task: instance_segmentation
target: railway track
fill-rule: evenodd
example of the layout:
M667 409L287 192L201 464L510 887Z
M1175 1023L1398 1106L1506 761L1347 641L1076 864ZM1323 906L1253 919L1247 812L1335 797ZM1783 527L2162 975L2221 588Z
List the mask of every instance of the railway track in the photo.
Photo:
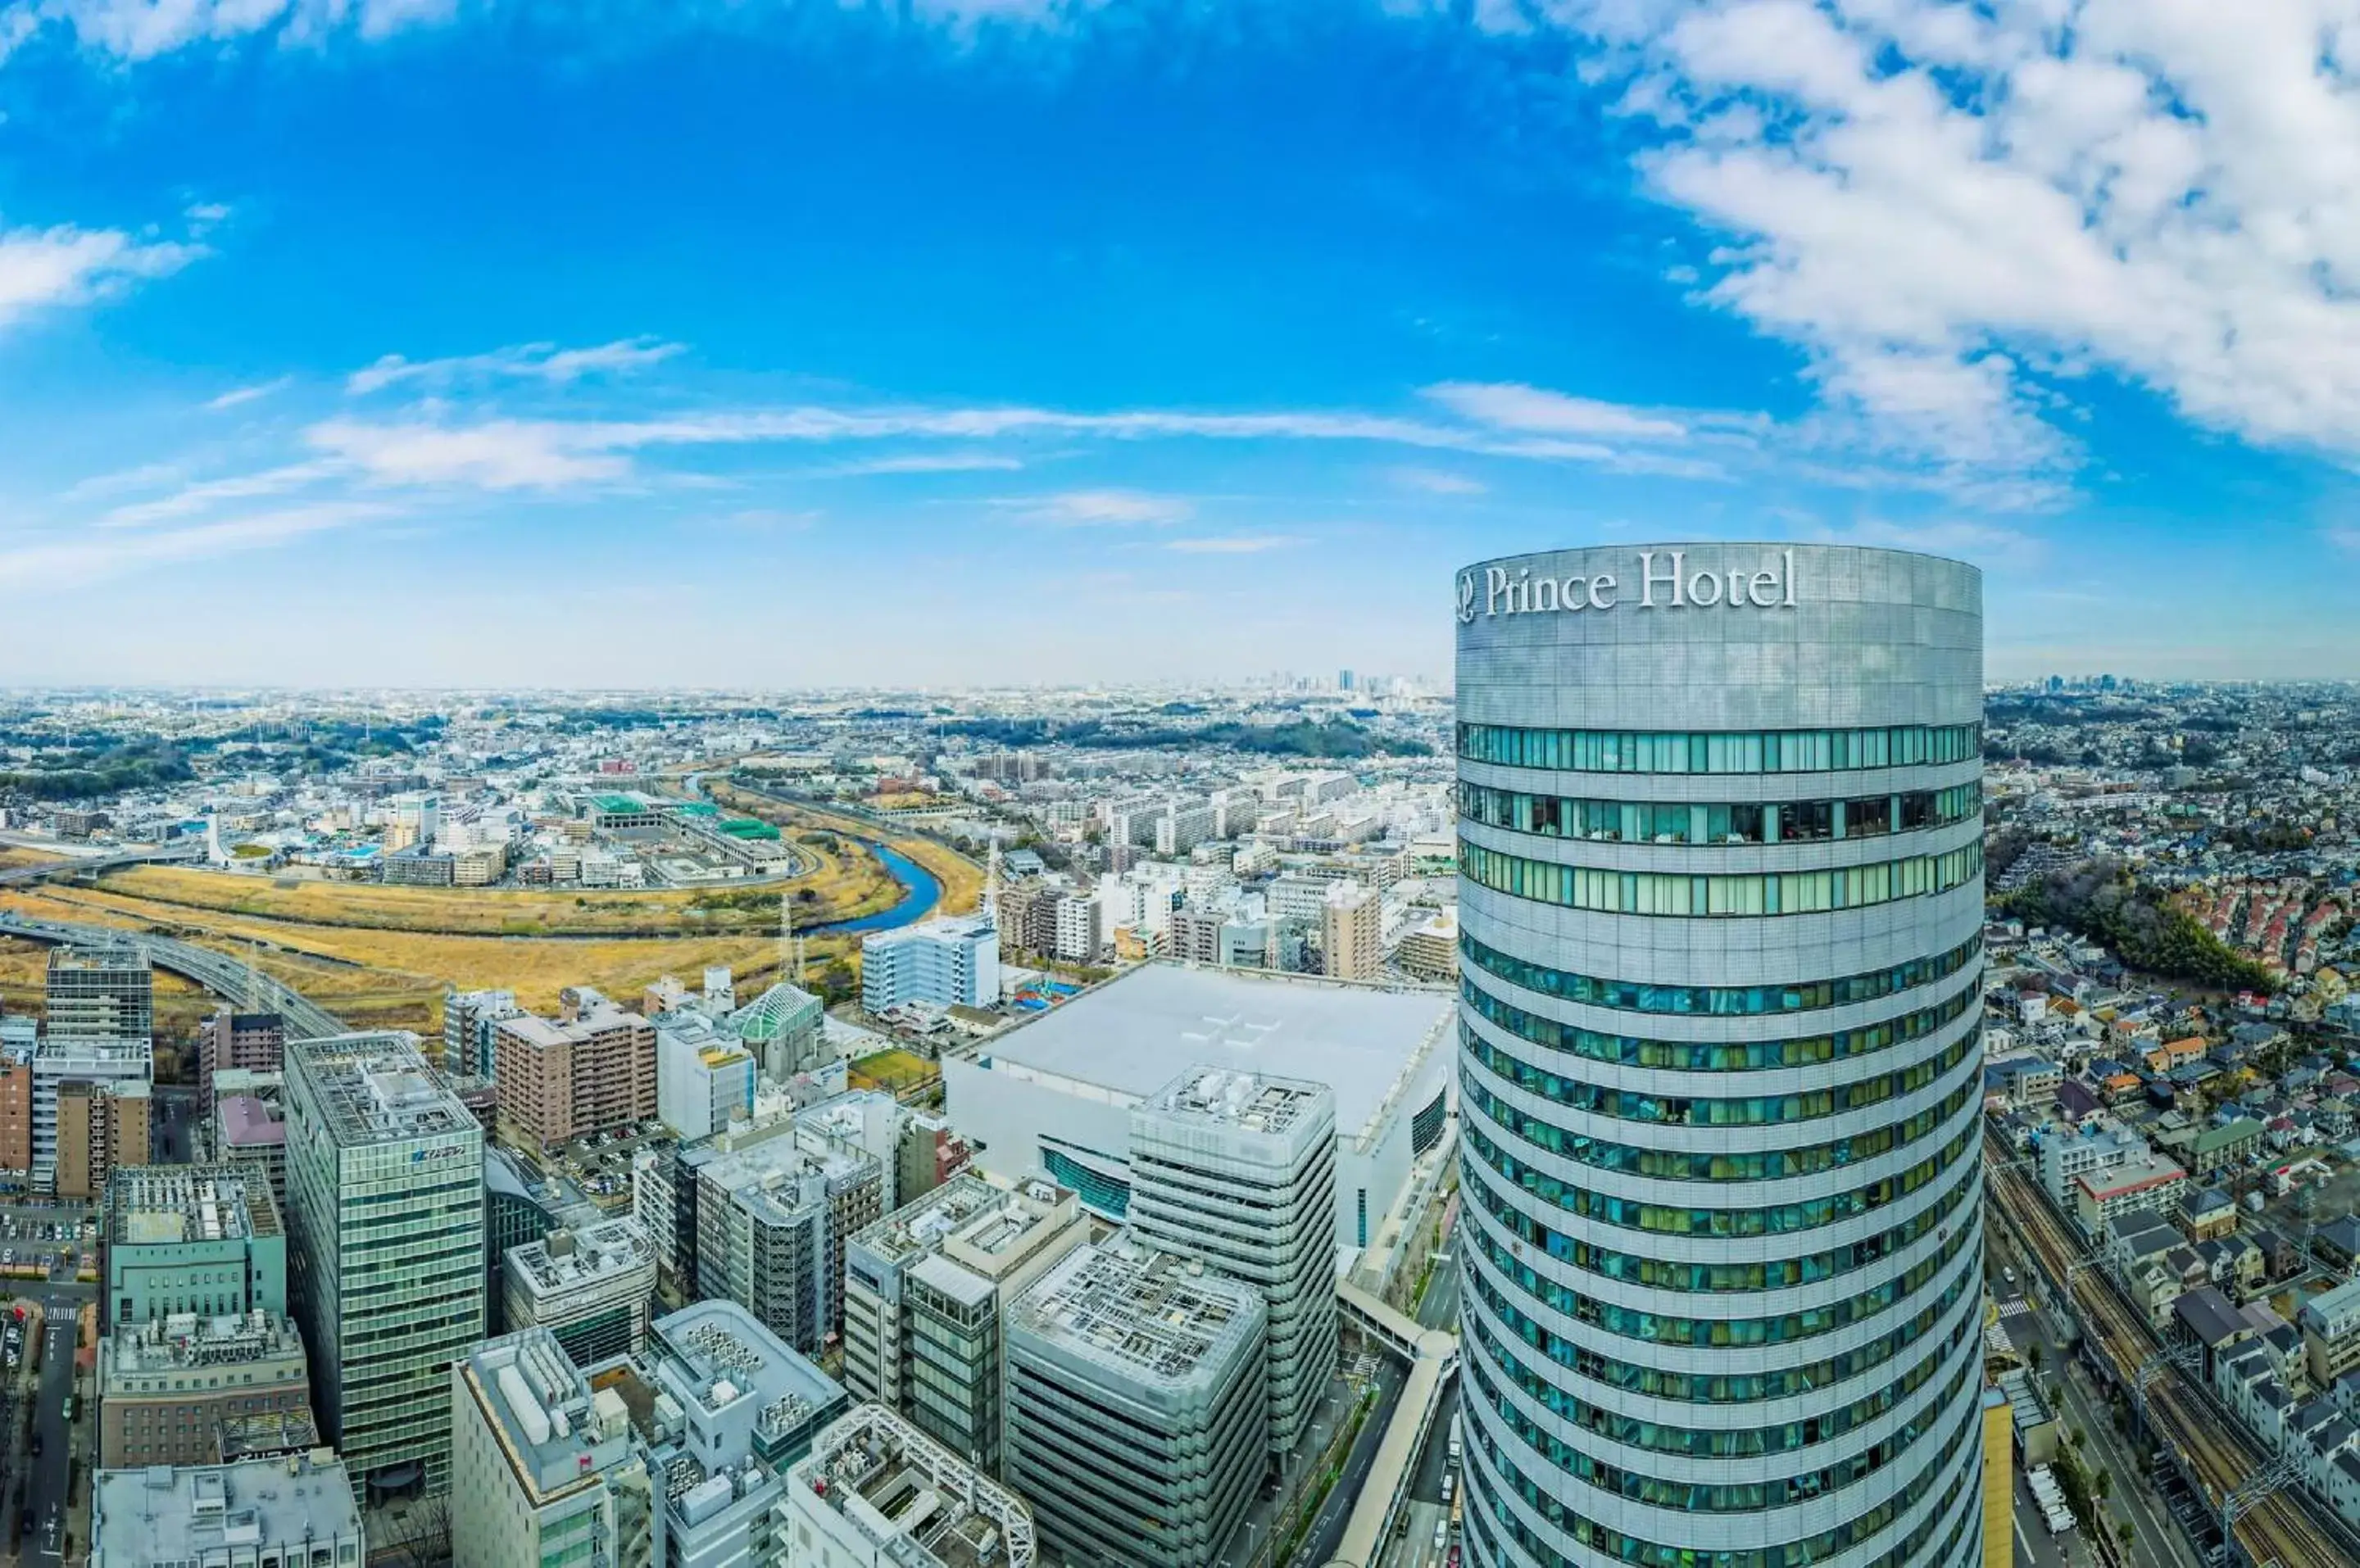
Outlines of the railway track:
M2143 1371L2147 1377L2145 1403L2148 1426L2176 1454L2218 1518L2229 1506L2231 1535L2255 1568L2346 1568L2360 1559L2337 1527L2320 1519L2307 1492L2293 1485L2252 1498L2238 1496L2238 1487L2268 1467L2274 1456L2213 1403L2197 1382L2177 1365L2159 1360L2163 1348L2152 1327L2087 1255L2041 1191L2012 1162L2013 1153L1986 1129L1986 1168L1995 1208L2035 1258L2056 1295L2069 1298L2071 1310L2119 1386L2136 1398Z

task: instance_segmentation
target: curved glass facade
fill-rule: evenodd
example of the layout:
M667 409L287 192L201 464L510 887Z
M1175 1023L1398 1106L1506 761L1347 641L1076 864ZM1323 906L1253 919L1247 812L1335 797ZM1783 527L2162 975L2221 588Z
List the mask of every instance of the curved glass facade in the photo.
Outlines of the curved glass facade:
M1460 789L1462 1349L1468 1369L1465 1557L1483 1568L1962 1568L1979 1561L1980 1036L1982 588L1972 567L1898 552L1837 547L1697 545L1568 551L1471 567L1458 583ZM1555 614L1502 584L1578 579L1622 583L1612 606Z

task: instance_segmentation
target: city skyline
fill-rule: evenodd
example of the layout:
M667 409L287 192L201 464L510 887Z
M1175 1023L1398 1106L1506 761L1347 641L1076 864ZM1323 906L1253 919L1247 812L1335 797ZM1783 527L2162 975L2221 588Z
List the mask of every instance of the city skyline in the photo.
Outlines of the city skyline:
M2095 5L2068 32L2028 0L1976 16L1922 0L1831 10L1794 1L1110 7L1022 0L926 0L901 7L612 7L600 21L433 0L0 3L0 402L15 439L0 476L6 668L15 680L559 686L938 684L1448 667L1441 585L1464 559L1650 537L1884 544L1969 559L1989 574L1994 678L2101 669L2148 679L2360 676L2347 572L2360 392L2320 373L2360 331L2360 236L2326 215L2340 157L2360 132L2303 4L2247 27L2198 8ZM673 636L614 635L659 615Z

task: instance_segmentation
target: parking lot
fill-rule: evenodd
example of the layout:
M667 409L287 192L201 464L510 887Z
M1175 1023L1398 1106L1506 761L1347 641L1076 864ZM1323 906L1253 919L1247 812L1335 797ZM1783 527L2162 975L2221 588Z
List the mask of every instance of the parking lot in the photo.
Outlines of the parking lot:
M628 1130L598 1133L571 1141L543 1155L543 1165L578 1186L593 1202L608 1210L628 1204L632 1155L646 1142L671 1136L661 1122L651 1118Z
M0 1207L0 1274L21 1279L71 1279L83 1259L96 1256L98 1237L96 1218L86 1205L44 1203Z

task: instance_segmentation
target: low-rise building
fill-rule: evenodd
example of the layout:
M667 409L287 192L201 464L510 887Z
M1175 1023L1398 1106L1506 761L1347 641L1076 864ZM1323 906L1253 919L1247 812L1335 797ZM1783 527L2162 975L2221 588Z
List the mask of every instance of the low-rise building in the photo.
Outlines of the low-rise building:
M2352 1280L2322 1293L2304 1303L2298 1314L2311 1384L2315 1388L2329 1389L2345 1374L2360 1367L2360 1280Z
M792 1540L786 1560L807 1568L1022 1568L1035 1562L1031 1512L1019 1497L890 1411L872 1403L860 1405L820 1432L810 1454L792 1469L785 1493Z
M158 1465L99 1472L92 1489L90 1568L176 1568L303 1563L308 1568L358 1568L366 1559L366 1538L353 1484L343 1463L324 1449L303 1458L254 1460L222 1465L182 1467Z
M642 1349L650 1305L657 1287L657 1261L652 1243L636 1221L626 1217L601 1221L576 1231L561 1228L509 1250L503 1264L504 1323L511 1334L533 1326L546 1328L579 1367Z
M276 1203L267 1185L233 1166L155 1166L118 1171L108 1185L102 1237L103 1314L111 1327L150 1323L180 1314L214 1318L260 1312L281 1317L289 1312L287 1242Z
M311 1421L309 1376L304 1348L290 1319L260 1310L240 1315L209 1318L180 1314L119 1326L97 1345L96 1388L100 1467L111 1469L155 1465L198 1465L226 1463L249 1443L250 1418L294 1415L308 1431Z

